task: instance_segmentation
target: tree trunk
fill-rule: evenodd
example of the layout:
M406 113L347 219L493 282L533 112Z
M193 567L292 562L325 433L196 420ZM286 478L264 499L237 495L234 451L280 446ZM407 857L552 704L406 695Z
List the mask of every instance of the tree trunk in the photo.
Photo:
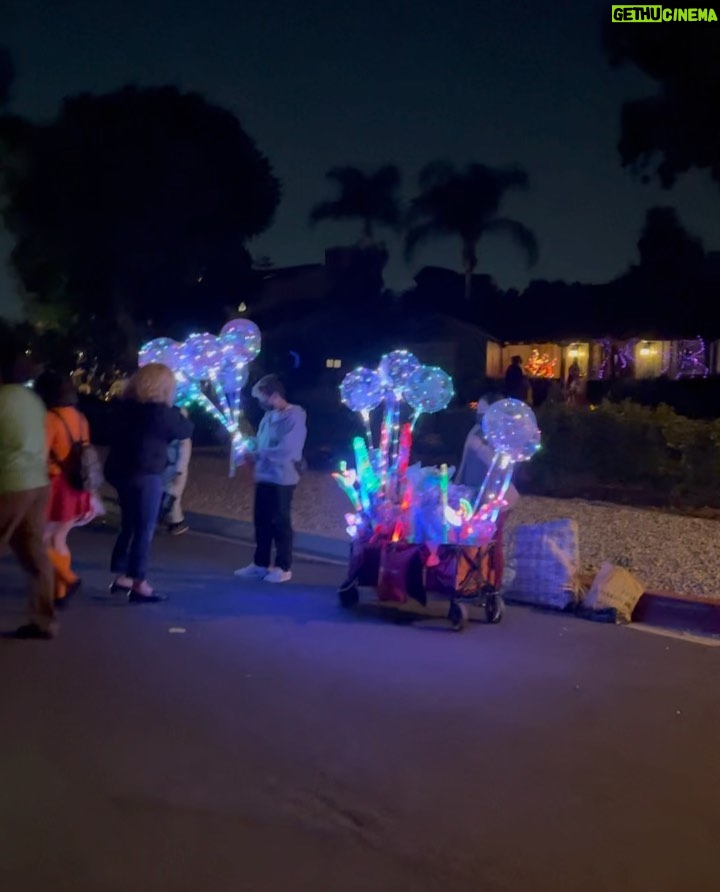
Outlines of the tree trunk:
M477 257L474 243L470 241L464 241L462 255L462 259L465 282L464 292L466 301L470 302L472 295L472 285L473 275L477 265Z

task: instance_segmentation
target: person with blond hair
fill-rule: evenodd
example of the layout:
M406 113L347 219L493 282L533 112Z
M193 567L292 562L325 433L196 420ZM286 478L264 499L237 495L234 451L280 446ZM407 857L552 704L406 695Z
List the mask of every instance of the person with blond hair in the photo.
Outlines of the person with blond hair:
M121 512L121 529L112 553L111 570L115 575L110 592L126 594L130 603L151 603L166 599L153 590L147 580L148 558L162 499L169 444L174 440L185 440L192 436L193 424L174 408L176 382L173 372L166 365L151 363L141 368L131 379L118 405L105 472L106 480L116 488Z

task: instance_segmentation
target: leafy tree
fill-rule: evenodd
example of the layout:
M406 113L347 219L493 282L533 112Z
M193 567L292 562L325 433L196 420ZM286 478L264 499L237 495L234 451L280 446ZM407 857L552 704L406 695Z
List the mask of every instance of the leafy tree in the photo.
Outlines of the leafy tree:
M76 332L92 339L107 338L110 349L132 354L140 339L151 333L184 335L191 326L213 326L224 320L226 305L236 305L253 273L245 242L270 226L281 191L269 162L230 111L207 102L202 96L171 88L127 88L102 96L84 94L66 100L57 118L49 125L34 125L8 115L0 117L1 171L6 198L3 219L17 241L11 260L24 286L42 306L64 305L73 315Z
M392 165L387 165L368 175L356 167L348 166L333 168L327 172L326 178L337 185L339 193L336 199L321 202L310 213L310 223L314 224L323 221L361 220L363 226L362 235L366 242L373 242L376 224L392 228L397 227L401 220L400 205L397 194L401 180L399 169Z
M527 188L528 174L520 168L497 169L473 162L462 171L445 162L436 162L427 166L421 173L419 179L420 193L411 203L408 215L408 230L406 238L406 257L411 258L419 245L429 239L448 236L460 239L462 268L465 278L465 297L469 300L471 296L473 275L478 265L478 245L484 236L496 232L508 235L523 249L531 266L536 262L538 250L535 236L526 226L518 221L498 216L501 203L507 192L517 188Z
M10 91L14 78L14 66L12 58L8 50L4 47L0 46L0 107L6 104L10 95Z
M632 64L658 84L654 95L624 103L621 114L621 135L618 147L623 165L642 175L646 182L656 175L665 188L672 186L679 175L696 168L708 171L716 182L720 183L720 59L720 27L706 23L692 25L667 23L648 29L612 24L604 13L602 41L611 65Z

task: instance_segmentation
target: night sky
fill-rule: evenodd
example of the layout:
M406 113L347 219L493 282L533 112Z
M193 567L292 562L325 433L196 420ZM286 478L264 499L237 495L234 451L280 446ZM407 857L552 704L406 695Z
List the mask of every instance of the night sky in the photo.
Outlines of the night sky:
M542 257L532 273L527 270L520 254L500 239L483 243L479 270L493 275L502 287L524 287L531 278L607 281L631 263L646 208L658 203L676 205L684 225L704 238L707 249L720 249L719 190L702 174L689 175L670 192L642 184L621 169L616 149L621 101L653 91L653 85L632 69L611 70L600 51L597 5L593 2L566 4L562 12L546 0L412 0L265 0L248 3L231 0L0 0L0 40L13 51L17 72L12 109L37 119L52 117L63 96L86 90L105 92L131 82L141 85L176 84L232 109L271 160L285 190L274 227L250 246L254 256L268 256L277 265L322 262L324 247L356 241L360 226L325 224L309 230L307 217L312 204L330 195L322 177L328 167L347 163L369 168L385 163L398 163L405 176L404 194L412 195L418 170L427 162L442 157L461 164L471 160L497 165L518 162L530 171L532 189L509 198L503 212L530 225L539 236ZM452 241L423 249L410 267L397 246L385 279L391 287L406 287L419 267L432 264L458 268L458 247ZM16 310L8 279L0 280L0 313Z

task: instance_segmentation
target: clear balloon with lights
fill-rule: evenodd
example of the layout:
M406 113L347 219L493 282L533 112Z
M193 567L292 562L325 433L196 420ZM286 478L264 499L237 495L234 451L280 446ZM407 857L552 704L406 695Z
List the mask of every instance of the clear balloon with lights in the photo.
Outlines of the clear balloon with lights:
M517 464L531 459L540 447L540 433L534 413L526 404L512 399L492 404L484 415L483 432L495 455L480 491L451 483L455 469L446 465L431 468L409 463L415 425L420 415L440 413L448 407L454 395L453 381L443 369L424 365L409 351L395 351L382 358L377 371L361 367L347 375L340 387L341 400L349 409L362 415L367 435L353 439L354 468L344 462L333 476L350 501L351 508L346 515L347 532L352 540L422 543L432 548L444 544L484 546L493 540L499 513L506 506L505 497ZM370 412L381 409L379 441L375 444L371 433Z
M238 319L227 322L218 336L205 332L191 334L182 344L168 338L157 338L141 346L138 358L139 367L156 361L166 365L174 372L178 385L177 404L186 407L194 405L200 408L227 430L231 443L229 462L230 476L234 476L236 469L244 460L246 454L254 448L253 439L243 436L241 429L241 392L248 380L248 366L260 353L262 340L259 328L251 320Z

